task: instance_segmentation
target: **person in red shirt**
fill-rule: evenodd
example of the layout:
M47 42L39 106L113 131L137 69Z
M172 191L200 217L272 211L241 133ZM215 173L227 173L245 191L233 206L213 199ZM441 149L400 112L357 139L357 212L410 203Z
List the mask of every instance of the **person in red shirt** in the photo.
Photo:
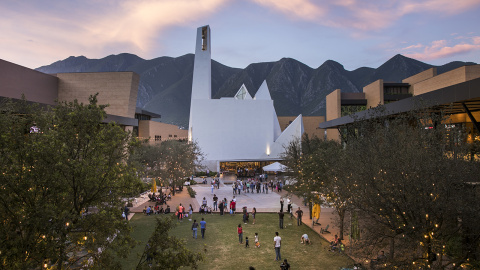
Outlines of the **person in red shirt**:
M239 224L237 230L238 235L239 239L239 244L242 244L243 242L243 230L241 226L241 224Z
M184 207L183 207L181 203L180 204L178 208L178 214L177 219L182 220L183 218Z
M231 214L235 214L236 206L236 202L232 200L230 203L230 206Z

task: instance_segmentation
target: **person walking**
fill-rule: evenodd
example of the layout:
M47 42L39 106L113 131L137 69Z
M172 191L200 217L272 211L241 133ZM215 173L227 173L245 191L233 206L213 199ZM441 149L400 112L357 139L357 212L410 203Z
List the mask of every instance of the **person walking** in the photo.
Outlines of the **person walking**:
M279 217L279 225L280 229L283 229L283 222L284 218L284 214L282 211L278 213Z
M243 230L240 223L237 228L237 231L239 239L239 244L242 244L243 242Z
M293 212L291 199L289 196L287 199L287 212L291 215L291 219L293 216Z
M126 220L128 221L128 216L130 209L126 206L128 205L125 205L124 210Z
M284 201L283 198L280 198L280 205L281 209L280 207L280 212L283 212Z
M197 237L198 223L196 221L195 219L192 225L192 229L193 237L195 239L197 239Z
M183 212L184 208L180 202L178 209L178 212L177 219L181 221L183 220Z
M296 210L297 218L297 226L300 226L302 223L302 218L303 212L300 208L299 206L297 212Z
M216 194L214 194L213 201L213 211L217 211L218 210L217 206L218 202L218 196L217 198Z
M248 224L246 223L247 219L247 214L248 216L247 211L247 207L243 207L242 212L243 210L243 220L244 224Z
M213 195L214 189L214 184L212 181L211 188L211 192Z
M236 203L233 199L230 203L230 212L231 214L235 214L236 207Z
M189 216L190 220L191 220L193 212L193 207L191 203L189 206Z
M202 220L200 222L201 233L202 239L204 239L206 227L206 222L203 217Z
M255 207L253 207L252 214L253 221L252 225L256 224L255 223L256 213L257 212Z
M222 200L219 205L220 215L223 216L224 214L224 203Z
M281 259L280 246L281 248L281 237L280 237L278 232L275 232L274 243L275 252L276 256L275 261L280 261Z

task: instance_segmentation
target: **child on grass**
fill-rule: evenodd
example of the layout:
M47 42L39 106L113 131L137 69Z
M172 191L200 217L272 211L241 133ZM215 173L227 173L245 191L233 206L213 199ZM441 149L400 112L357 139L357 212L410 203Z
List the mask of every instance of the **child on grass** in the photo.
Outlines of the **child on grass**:
M245 246L246 248L249 247L249 241L247 236L245 239L246 243L245 241Z
M258 233L255 233L255 237L254 242L255 240L255 246L256 248L260 247L260 245L258 237Z

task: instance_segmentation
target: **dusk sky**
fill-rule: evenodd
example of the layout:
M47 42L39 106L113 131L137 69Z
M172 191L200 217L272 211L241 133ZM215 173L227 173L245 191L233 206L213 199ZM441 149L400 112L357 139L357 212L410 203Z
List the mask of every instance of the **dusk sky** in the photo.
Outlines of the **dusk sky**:
M317 68L325 61L331 59L343 64L348 71L364 66L376 68L394 55L401 54L434 65L441 65L455 60L480 62L480 0L313 0L84 0L1 0L0 5L0 58L30 68L34 68L73 56L85 56L89 58L102 58L112 54L131 53L147 59L163 56L177 57L189 53L194 53L196 28L205 25L210 25L212 34L212 59L231 67L244 68L251 63L276 61L284 57L294 58L313 68Z

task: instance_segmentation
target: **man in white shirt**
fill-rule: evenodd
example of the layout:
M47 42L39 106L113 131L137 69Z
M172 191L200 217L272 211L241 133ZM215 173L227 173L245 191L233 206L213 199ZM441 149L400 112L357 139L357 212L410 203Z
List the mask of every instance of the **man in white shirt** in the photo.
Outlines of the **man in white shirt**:
M281 259L280 249L281 245L281 237L280 237L278 232L275 232L274 242L274 246L276 255L276 261L280 261Z

